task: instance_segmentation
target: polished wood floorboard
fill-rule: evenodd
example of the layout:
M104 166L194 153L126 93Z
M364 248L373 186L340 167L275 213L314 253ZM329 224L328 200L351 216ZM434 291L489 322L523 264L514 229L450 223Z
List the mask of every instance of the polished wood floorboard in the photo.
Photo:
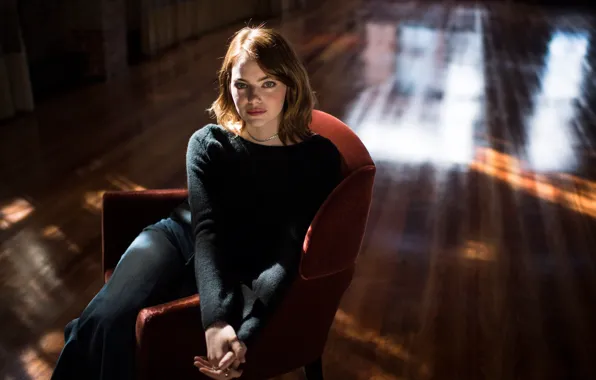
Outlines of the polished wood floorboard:
M545 8L500 2L358 1L324 4L320 10L289 15L271 22L291 38L306 63L322 109L346 121L367 145L378 167L370 221L353 283L342 301L325 352L324 369L328 379L596 379L596 93L593 68L596 61L595 16L584 10ZM63 343L63 326L77 315L101 286L99 210L100 195L105 190L182 187L185 183L184 153L187 140L195 129L210 121L204 111L215 96L214 76L233 27L201 38L131 70L130 77L108 84L94 85L40 104L36 113L0 126L0 327L0 379L47 379ZM303 379L298 371L279 379Z

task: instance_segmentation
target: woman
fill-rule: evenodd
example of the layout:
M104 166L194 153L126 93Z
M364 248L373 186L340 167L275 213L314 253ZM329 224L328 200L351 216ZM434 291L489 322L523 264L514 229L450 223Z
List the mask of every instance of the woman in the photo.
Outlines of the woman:
M310 223L321 205L340 180L340 153L330 140L312 132L309 128L314 101L306 71L293 50L279 33L260 27L246 27L236 33L229 47L219 74L219 95L210 109L219 124L210 124L195 132L190 139L186 156L189 199L173 211L170 217L145 228L125 252L111 278L78 318L69 323L65 330L66 343L53 374L53 379L132 379L134 375L135 323L137 314L142 308L199 292L202 320L207 346L207 358L195 357L193 365L209 377L219 379L240 377L247 352L297 274L303 241Z

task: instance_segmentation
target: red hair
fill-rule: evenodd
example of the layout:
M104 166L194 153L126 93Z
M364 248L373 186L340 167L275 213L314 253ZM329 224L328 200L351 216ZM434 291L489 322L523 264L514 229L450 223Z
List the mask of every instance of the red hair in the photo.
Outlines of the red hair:
M274 30L260 27L246 27L236 32L232 39L218 74L219 95L208 110L213 114L219 124L228 129L233 130L232 125L240 124L244 127L242 120L236 110L230 90L231 70L238 60L245 58L254 59L265 73L285 84L287 88L279 129L279 138L285 146L289 141L298 142L312 135L309 126L312 120L312 111L316 102L316 98L310 84L307 72L294 50L282 35Z

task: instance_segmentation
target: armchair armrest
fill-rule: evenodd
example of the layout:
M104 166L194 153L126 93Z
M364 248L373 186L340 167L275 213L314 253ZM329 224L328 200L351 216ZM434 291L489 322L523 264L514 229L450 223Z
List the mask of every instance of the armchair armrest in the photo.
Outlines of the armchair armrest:
M190 318L190 322L196 324L198 328L202 328L200 321L200 302L198 294L187 297L162 304L149 307L142 309L137 316L136 331L137 342L140 344L151 331L161 327L170 329L172 325L184 320Z
M102 272L105 276L106 271L114 268L122 255L143 228L168 216L173 209L187 198L187 189L166 189L161 190L121 191L111 191L104 193L102 201L101 227L102 233Z
M136 325L137 361L140 378L170 378L173 374L163 368L176 368L176 374L183 378L189 378L206 379L192 364L193 357L199 355L205 356L207 352L204 329L202 328L199 295L194 295L173 301L142 309L137 316Z

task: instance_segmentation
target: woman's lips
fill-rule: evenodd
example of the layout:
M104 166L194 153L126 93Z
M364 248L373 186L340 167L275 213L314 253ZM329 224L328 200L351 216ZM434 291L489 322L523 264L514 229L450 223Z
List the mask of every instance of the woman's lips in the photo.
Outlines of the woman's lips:
M246 112L250 115L258 115L262 114L266 112L266 110L258 109L254 110L250 110Z

